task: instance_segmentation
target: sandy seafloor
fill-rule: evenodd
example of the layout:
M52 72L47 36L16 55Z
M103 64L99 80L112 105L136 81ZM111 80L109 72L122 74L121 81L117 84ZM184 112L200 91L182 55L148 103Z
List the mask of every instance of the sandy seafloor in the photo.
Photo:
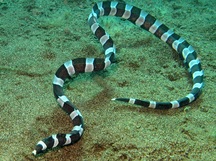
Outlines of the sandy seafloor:
M141 8L150 13L188 41L194 48L198 54L205 72L205 85L202 95L193 103L180 109L162 110L147 109L125 103L110 101L114 97L131 97L161 101L170 101L187 95L192 87L191 78L179 57L169 46L149 33L130 23L119 18L103 17L98 21L112 37L117 47L117 62L105 70L97 73L79 75L67 83L65 93L80 110L84 118L85 124L85 131L81 140L75 145L54 149L36 157L31 154L37 141L54 133L63 132L69 132L72 128L71 120L58 106L54 98L52 90L52 77L60 65L71 59L82 57L103 57L103 50L100 44L92 33L87 23L87 19L94 1L81 0L77 1L67 0L0 0L0 136L0 161L30 161L34 160L53 161L83 160L88 161L99 160L103 161L122 160L161 160L172 160L209 161L216 160L216 52L216 1L198 0L128 0L127 2Z

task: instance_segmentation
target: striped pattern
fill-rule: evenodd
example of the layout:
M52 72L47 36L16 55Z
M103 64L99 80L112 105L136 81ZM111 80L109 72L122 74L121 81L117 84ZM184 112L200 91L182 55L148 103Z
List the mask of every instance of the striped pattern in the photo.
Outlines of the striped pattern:
M196 100L201 93L201 90L203 86L203 73L200 62L197 57L197 55L192 46L186 41L178 35L172 31L166 26L149 14L138 8L124 3L106 1L104 2L100 2L95 4L90 15L89 16L88 21L91 29L102 45L105 51L105 58L79 58L71 60L65 63L59 68L55 74L53 81L53 87L54 95L57 101L60 106L70 117L72 121L74 126L71 132L67 134L56 134L42 140L38 142L35 149L32 153L35 155L42 152L47 149L53 148L59 146L63 146L76 143L80 139L83 134L84 128L83 118L80 112L69 100L64 94L63 87L65 80L75 74L87 72L99 71L106 68L115 61L115 47L111 38L107 32L98 24L97 19L101 16L115 16L123 18L128 20L138 26L150 32L160 39L166 43L178 53L182 57L189 68L193 80L193 84L192 91L186 96L180 99L169 102L163 102L147 101L131 98L115 98L111 99L130 103L147 107L159 109L163 109L176 108L184 106Z

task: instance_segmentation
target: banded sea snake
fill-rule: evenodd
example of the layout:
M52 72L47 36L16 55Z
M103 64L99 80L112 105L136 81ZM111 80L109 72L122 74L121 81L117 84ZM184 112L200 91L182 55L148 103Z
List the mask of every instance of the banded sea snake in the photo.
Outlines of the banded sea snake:
M203 71L201 67L200 61L198 60L197 55L192 46L186 41L178 35L172 31L166 26L149 14L138 8L127 4L113 1L106 1L102 2L99 2L95 4L88 18L88 22L92 31L99 40L103 47L105 51L105 58L80 58L74 59L64 63L60 67L55 74L53 81L53 87L54 95L58 103L62 108L71 118L74 126L71 132L67 134L58 134L52 135L38 142L35 149L32 153L35 155L40 153L48 149L53 148L59 146L63 146L73 144L80 140L80 139L83 134L84 128L83 117L79 111L69 100L63 93L63 86L66 79L71 77L74 73L80 73L98 71L102 70L106 68L112 63L114 62L116 52L115 51L115 47L112 39L99 24L96 20L101 16L115 16L123 18L128 20L138 26L150 32L160 39L165 42L179 54L183 59L185 63L189 68L193 81L193 86L191 92L183 98L169 102L164 102L146 101L130 98L115 98L111 100L115 100L122 101L134 104L157 109L161 109L178 108L186 105L194 101L198 98L201 93L201 90L203 86Z

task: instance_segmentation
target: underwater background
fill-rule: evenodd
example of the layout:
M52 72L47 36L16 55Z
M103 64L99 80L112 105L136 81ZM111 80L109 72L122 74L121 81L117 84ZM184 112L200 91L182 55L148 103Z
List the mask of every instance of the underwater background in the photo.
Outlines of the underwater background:
M104 71L92 73L80 74L65 86L65 93L81 112L84 118L85 128L84 134L80 141L73 145L61 148L56 148L36 157L31 154L37 142L45 137L58 132L67 133L72 129L72 124L70 119L58 106L53 96L52 81L54 74L61 64L71 59L82 57L104 57L102 47L88 26L87 19L96 0L0 0L0 132L0 161L20 161L41 160L48 161L83 160L87 161L98 160L106 161L119 160L178 160L211 161L216 160L216 38L216 1L208 0L130 0L124 1L138 7L151 14L189 42L197 52L204 70L205 76L204 80L205 84L202 95L193 103L179 109L163 110L149 109L110 100L115 97L132 97L149 100L168 101L180 98L188 94L192 87L191 77L176 53L166 44L146 31L120 18L112 17L102 17L98 20L115 42L117 50L117 63L113 64Z

